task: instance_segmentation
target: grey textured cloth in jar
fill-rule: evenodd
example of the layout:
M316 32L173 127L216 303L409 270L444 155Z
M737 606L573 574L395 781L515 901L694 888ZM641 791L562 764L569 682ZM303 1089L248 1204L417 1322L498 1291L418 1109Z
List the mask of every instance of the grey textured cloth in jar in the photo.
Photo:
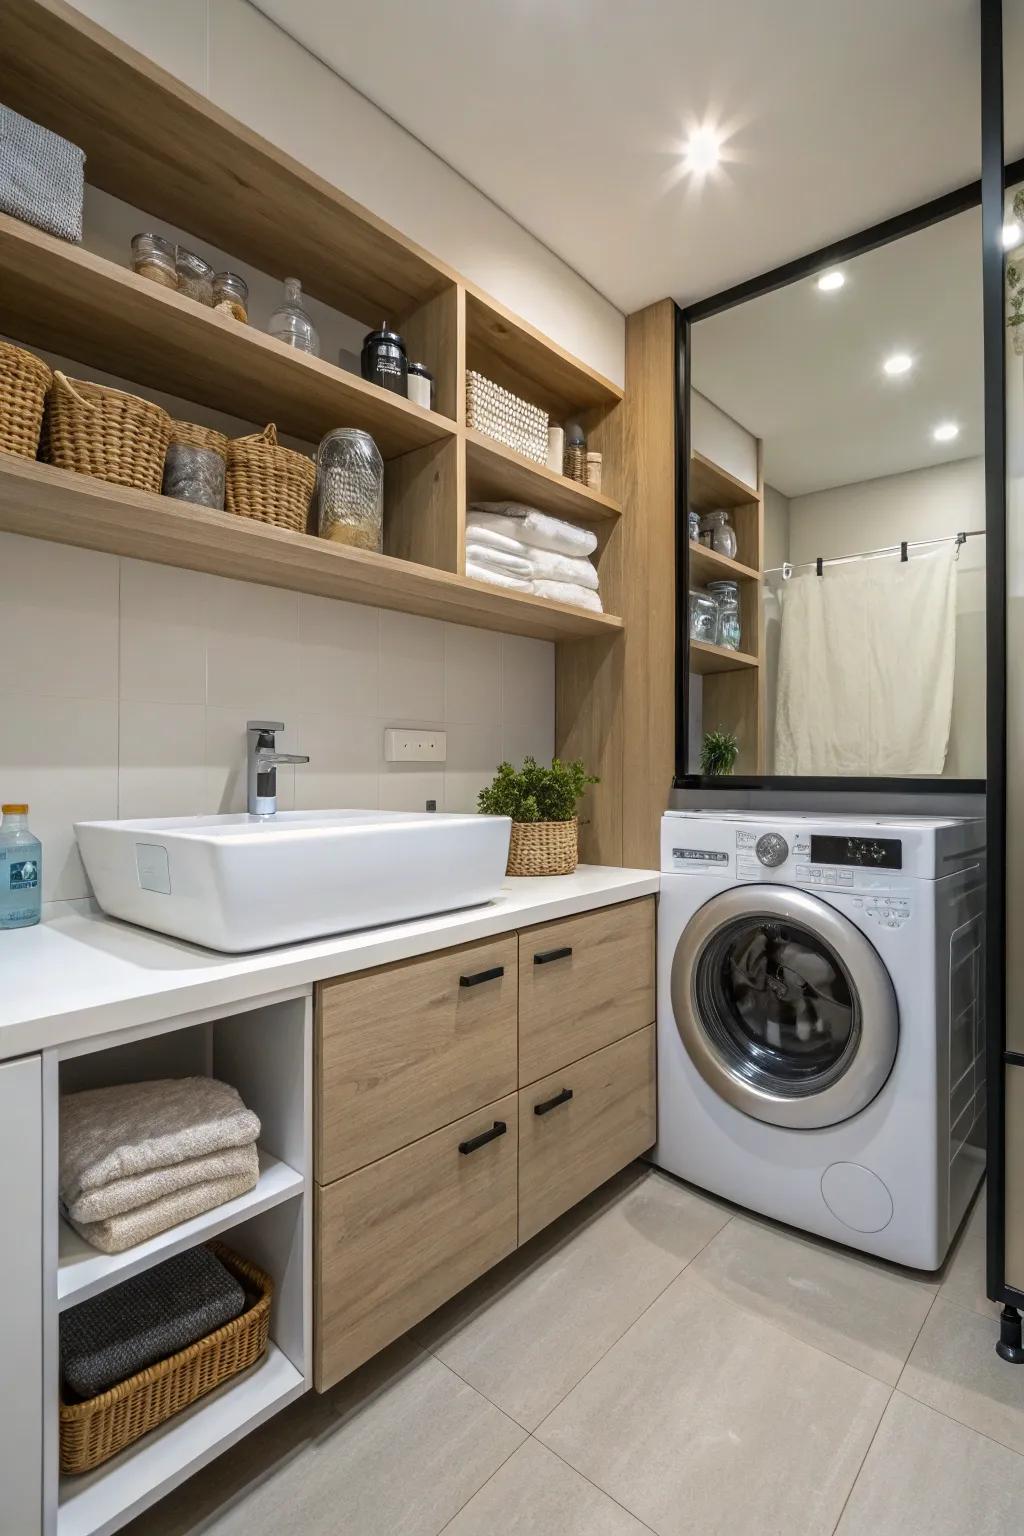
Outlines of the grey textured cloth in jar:
M319 535L323 538L378 552L383 549L383 462L373 438L365 432L352 428L339 428L328 433L319 444L316 463L315 502Z
M0 210L67 241L81 244L84 198L84 152L75 145L7 107L0 105Z
M59 1320L61 1374L67 1390L81 1398L91 1398L203 1338L243 1313L247 1301L244 1288L210 1249L200 1246L186 1251L62 1313Z
M162 489L164 495L216 509L223 509L225 500L226 463L224 457L214 451L179 442L170 442L166 452Z

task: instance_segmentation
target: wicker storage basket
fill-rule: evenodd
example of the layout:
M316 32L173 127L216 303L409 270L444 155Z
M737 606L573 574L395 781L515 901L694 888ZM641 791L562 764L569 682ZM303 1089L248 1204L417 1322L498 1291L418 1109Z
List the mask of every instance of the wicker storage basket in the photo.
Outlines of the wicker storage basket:
M0 341L0 450L34 459L39 445L46 395L52 380L51 370L44 362L33 354L9 343Z
M228 445L226 494L227 511L297 532L305 532L315 480L315 468L311 459L278 445L275 425L270 424L260 434L232 439Z
M513 821L512 825L506 874L510 876L540 876L570 874L575 870L578 860L578 841L577 818L560 822L547 821L531 823Z
M176 420L172 420L169 442L181 443L197 448L216 452L226 460L229 440L227 435L214 429L191 423Z
M171 428L171 417L163 408L145 399L96 383L68 378L58 370L54 375L45 413L43 444L46 458L58 467L86 474L129 488L157 493L161 490L164 461Z
M227 1269L239 1279L254 1302L242 1315L190 1346L95 1397L78 1403L60 1403L60 1472L66 1475L87 1473L261 1358L267 1347L273 1286L270 1276L216 1241L209 1245Z
M548 413L473 370L468 370L466 376L466 425L496 439L535 462L545 464L548 458Z

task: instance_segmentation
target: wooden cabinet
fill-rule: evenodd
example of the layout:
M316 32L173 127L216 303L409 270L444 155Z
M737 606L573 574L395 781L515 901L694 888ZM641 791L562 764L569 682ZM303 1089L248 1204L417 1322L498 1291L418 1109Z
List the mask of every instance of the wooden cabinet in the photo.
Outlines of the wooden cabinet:
M514 1093L316 1192L317 1277L315 1311L316 1390L326 1390L509 1253L517 1243L517 1101Z
M513 935L378 969L323 985L319 991L317 1015L317 1180L323 1185L383 1156L508 1093L516 1088L517 944Z
M654 898L648 897L531 928L519 934L519 1084L525 1085L651 1023L655 1016L654 977Z
M655 1031L651 1025L570 1065L520 1091L519 1216L519 1243L526 1241L645 1150L655 1141Z
M650 1146L655 1136L653 898L642 899L326 983L317 989L315 1296L315 1384L323 1392L435 1309Z

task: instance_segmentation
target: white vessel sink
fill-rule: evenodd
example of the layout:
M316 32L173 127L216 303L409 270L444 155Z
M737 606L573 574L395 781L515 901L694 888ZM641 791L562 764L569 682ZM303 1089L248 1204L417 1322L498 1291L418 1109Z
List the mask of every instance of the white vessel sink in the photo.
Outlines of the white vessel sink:
M511 824L508 818L449 814L333 810L318 812L280 812L266 819L242 814L215 816L76 823L75 831L97 901L107 914L219 950L241 952L458 909L494 899L504 878Z

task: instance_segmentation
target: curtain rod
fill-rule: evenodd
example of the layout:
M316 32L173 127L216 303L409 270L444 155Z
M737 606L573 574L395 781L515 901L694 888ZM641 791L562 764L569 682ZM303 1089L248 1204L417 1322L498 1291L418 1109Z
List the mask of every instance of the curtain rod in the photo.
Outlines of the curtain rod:
M763 572L764 577L781 574L787 579L797 570L817 567L819 576L824 566L851 562L864 559L899 553L903 559L907 559L907 552L911 549L953 542L959 547L970 537L984 537L985 529L963 531L956 534L939 538L903 542L881 548L828 559L817 558L797 564L786 562L781 566L768 569Z

